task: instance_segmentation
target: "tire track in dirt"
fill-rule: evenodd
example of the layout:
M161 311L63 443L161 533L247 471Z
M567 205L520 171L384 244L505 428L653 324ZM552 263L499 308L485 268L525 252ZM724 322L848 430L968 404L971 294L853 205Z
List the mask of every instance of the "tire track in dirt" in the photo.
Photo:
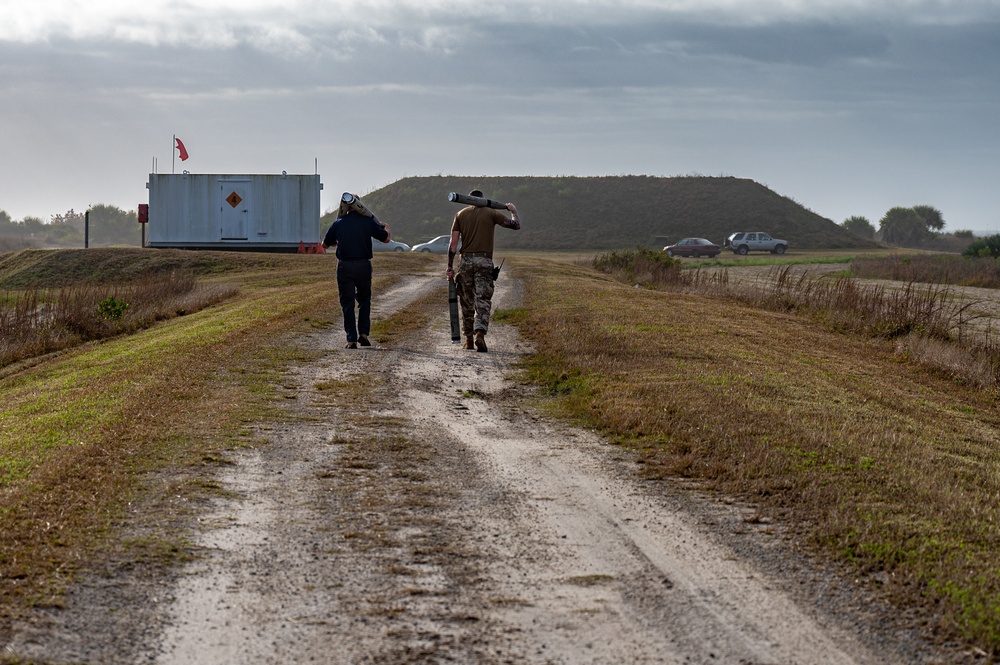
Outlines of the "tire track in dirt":
M494 597L509 599L492 612L498 620L516 630L526 652L539 656L527 662L604 663L856 663L894 662L875 655L844 631L818 625L786 596L770 587L766 577L708 534L683 513L657 499L616 462L608 445L583 432L560 427L512 410L510 393L517 389L502 378L514 355L502 352L486 358L460 354L445 364L415 359L404 364L399 373L414 379L404 398L409 413L434 413L433 427L470 449L504 509L505 520L484 520L475 538L501 537L515 552L492 552L488 586ZM502 331L496 347L509 349L516 344L511 330ZM434 350L443 355L448 350L439 344Z
M383 463L362 458L345 459L343 441L350 438L366 446L375 438L395 435L385 421L383 406L376 403L328 403L317 387L333 381L346 388L392 366L386 349L344 350L339 324L311 341L328 352L318 364L297 368L285 383L295 391L294 421L262 432L271 443L243 455L222 483L242 499L225 503L208 519L219 527L207 531L197 544L212 553L182 580L156 663L386 662L386 629L398 629L393 619L399 612L394 595L412 593L412 587L395 588L400 576L384 571L405 569L405 558L379 541L393 538L397 521L413 525L385 503L365 497L364 485L378 483ZM436 275L415 278L377 298L372 315L385 317L432 289ZM350 410L361 411L362 422L351 422Z

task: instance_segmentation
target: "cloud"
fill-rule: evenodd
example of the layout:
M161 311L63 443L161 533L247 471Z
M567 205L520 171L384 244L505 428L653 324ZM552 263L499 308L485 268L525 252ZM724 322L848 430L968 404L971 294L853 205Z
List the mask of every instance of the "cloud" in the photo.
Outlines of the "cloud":
M326 180L363 191L407 174L507 172L511 174L728 173L758 179L809 203L832 201L830 216L879 215L885 210L848 209L856 194L843 187L876 189L891 178L897 187L908 178L926 188L932 169L961 163L966 171L946 194L958 200L972 174L994 171L1000 90L999 2L982 0L545 0L192 0L0 1L0 134L7 140L5 159L0 161L1 207L15 215L56 213L88 201L133 206L152 158L169 163L172 133L182 136L199 171L311 171L318 156Z
M22 43L68 39L85 41L96 38L156 45L181 45L203 49L232 48L241 43L255 43L270 51L279 45L300 52L307 43L316 48L322 33L360 27L419 36L414 43L440 43L439 31L447 29L468 30L482 33L518 25L604 27L678 21L688 24L753 27L806 23L842 24L890 21L918 25L966 25L1000 20L1000 7L992 0L892 0L875 3L865 0L621 0L507 0L489 3L474 0L213 0L194 2L179 0L94 0L84 3L77 0L49 0L27 4L19 0L0 0L0 40Z

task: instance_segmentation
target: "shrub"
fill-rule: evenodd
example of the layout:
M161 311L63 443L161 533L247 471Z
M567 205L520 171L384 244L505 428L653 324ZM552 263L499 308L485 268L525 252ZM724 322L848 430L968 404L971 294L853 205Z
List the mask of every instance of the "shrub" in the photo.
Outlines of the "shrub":
M967 249L963 252L963 256L974 258L983 257L991 257L995 258L1000 257L1000 234L987 237L976 241L970 244Z
M612 252L594 258L594 266L599 270L616 276L624 281L648 288L670 285L687 285L691 283L691 277L682 270L682 262L669 256L664 252L645 248L638 248L630 251Z
M860 216L851 216L844 221L841 225L851 233L868 240L874 240L876 235L876 229L867 218Z
M117 321L123 318L128 307L128 303L123 300L118 299L113 295L98 303L97 312L100 317L107 320Z
M0 236L0 253L14 252L33 247L33 244L31 240L24 238L19 238L8 236Z

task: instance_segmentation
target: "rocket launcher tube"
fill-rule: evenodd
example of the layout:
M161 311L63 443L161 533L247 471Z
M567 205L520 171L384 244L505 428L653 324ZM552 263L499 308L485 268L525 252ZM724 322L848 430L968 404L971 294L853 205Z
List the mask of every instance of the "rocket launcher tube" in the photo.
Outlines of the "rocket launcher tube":
M356 195L346 192L342 196L338 216L343 216L349 211L354 211L364 216L377 219L373 213L366 207Z
M453 192L448 195L449 202L465 205L470 205L478 207L487 207L495 209L506 210L506 204L490 199L465 195Z

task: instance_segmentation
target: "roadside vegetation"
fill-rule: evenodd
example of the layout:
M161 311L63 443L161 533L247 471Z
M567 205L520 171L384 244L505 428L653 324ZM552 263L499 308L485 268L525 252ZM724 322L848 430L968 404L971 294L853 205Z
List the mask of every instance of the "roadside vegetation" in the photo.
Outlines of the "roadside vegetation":
M864 278L892 280L896 281L993 288L1000 288L1000 260L989 255L960 256L953 254L922 254L918 255L899 255L888 257L858 257L852 260L850 268L852 274Z
M846 265L844 274L863 278L950 285L1000 288L1000 262L996 257L967 254L963 256L955 252L947 253L888 247L877 251L837 250L826 251L818 250L797 251L779 256L763 254L739 256L724 252L715 258L682 259L682 267L687 268L732 267L768 267L798 265ZM632 255L649 251L642 248L620 252L608 252L609 257L618 254ZM980 246L981 240L970 247ZM589 256L594 257L597 253L592 252Z
M804 280L779 267L772 291L751 298L722 274L696 270L681 271L666 257L638 252L599 257L600 272L586 265L525 260L517 269L527 279L525 308L500 314L532 340L538 352L527 361L526 374L554 398L553 412L592 428L636 453L642 472L651 479L678 477L696 479L705 487L752 502L761 514L789 526L803 544L845 565L858 582L889 596L942 641L958 636L992 655L1000 652L1000 501L997 389L916 361L901 340L927 339L953 345L953 326L961 317L941 288L866 291L848 279Z
M195 312L235 294L238 287L231 284L199 285L191 272L172 271L165 274L147 273L135 281L107 284L85 283L53 289L32 287L22 291L8 291L0 301L0 369L13 362L68 348L89 341L135 332L158 321Z
M935 272L943 278L941 283L933 281L934 267L950 264L949 257L887 257L854 259L850 265L858 270L816 277L807 269L794 270L797 265L773 258L770 270L760 270L754 280L731 280L727 270L711 270L712 264L702 265L695 270L685 269L686 262L670 258L662 253L639 249L605 254L594 259L595 267L630 283L649 288L684 290L723 298L758 308L805 315L837 331L854 333L895 342L897 352L948 373L957 380L987 389L996 389L1000 383L1000 348L991 318L978 307L979 301L960 298L949 285L947 270ZM879 276L902 283L894 285L865 282L850 276L858 273L867 277ZM924 273L925 283L919 283L914 270L894 269L913 265L930 266Z
M882 256L893 251L884 250L878 254L867 252L860 254L855 250L843 250L821 251L816 250L798 251L791 254L778 255L760 254L736 255L727 250L714 258L678 258L681 269L719 267L766 267L800 265L829 265L850 264L856 257L867 256ZM630 250L623 250L600 253L592 252L587 255L592 260L606 261L637 260L641 264L648 261L654 262L670 257L663 252L640 247Z

